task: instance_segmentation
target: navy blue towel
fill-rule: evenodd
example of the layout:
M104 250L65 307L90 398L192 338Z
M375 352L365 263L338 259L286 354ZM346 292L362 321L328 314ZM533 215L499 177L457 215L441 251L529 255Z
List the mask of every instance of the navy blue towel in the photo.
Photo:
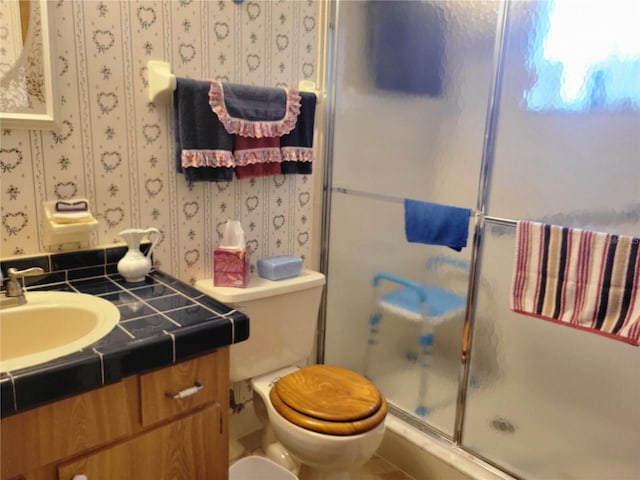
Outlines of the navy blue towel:
M209 96L210 82L177 77L177 86L173 96L174 106L175 152L175 167L177 172L183 173L188 182L207 181L229 181L233 179L233 136L228 134L209 104ZM188 158L187 165L182 163Z
M458 252L467 245L470 209L408 199L404 199L405 231L406 237L409 242L448 246Z
M295 128L289 133L281 137L280 143L283 156L283 160L281 163L281 174L312 174L314 125L317 99L315 93L300 91L301 105L300 111Z

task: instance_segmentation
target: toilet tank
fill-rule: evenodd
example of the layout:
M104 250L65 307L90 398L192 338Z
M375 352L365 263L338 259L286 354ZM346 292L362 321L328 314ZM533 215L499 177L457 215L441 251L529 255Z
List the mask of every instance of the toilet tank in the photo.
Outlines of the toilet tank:
M197 281L194 287L224 303L240 310L249 315L250 337L245 341L232 345L230 351L230 381L235 382L251 378L287 366L306 362L313 349L322 290L326 280L323 274L304 268L297 277L274 281L252 275L246 288L222 287L215 287L211 278Z

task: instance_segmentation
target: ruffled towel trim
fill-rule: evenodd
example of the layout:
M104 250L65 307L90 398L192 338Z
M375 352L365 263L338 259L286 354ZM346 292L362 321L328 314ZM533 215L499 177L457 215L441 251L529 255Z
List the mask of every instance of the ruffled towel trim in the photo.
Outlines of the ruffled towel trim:
M313 148L303 147L281 147L282 155L282 161L312 162L314 157Z
M235 161L232 152L225 150L182 150L181 157L182 167L235 167Z
M265 148L262 149L238 150L234 151L234 156L237 166L243 166L261 163L280 163L282 160L282 155L279 148Z
M284 118L274 121L255 121L232 117L228 112L225 105L223 84L220 81L212 80L209 93L209 103L212 109L216 114L228 133L252 138L273 137L279 137L288 133L295 127L301 106L301 97L296 89L282 88L286 93L286 108Z

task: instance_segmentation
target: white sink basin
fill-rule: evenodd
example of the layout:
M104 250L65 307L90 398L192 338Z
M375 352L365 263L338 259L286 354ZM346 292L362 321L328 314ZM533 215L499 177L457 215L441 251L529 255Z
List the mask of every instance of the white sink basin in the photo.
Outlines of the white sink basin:
M120 314L116 306L108 301L91 295L69 292L26 292L26 305L3 308L0 312L0 373L43 363L76 351L95 342L110 332L120 319Z

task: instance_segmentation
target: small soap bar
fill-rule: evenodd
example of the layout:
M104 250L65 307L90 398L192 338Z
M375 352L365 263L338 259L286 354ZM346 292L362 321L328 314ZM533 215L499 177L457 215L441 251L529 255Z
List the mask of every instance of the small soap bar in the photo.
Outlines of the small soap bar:
M276 256L257 260L257 268L259 276L272 280L280 280L297 276L300 274L303 262L302 258L291 256Z

